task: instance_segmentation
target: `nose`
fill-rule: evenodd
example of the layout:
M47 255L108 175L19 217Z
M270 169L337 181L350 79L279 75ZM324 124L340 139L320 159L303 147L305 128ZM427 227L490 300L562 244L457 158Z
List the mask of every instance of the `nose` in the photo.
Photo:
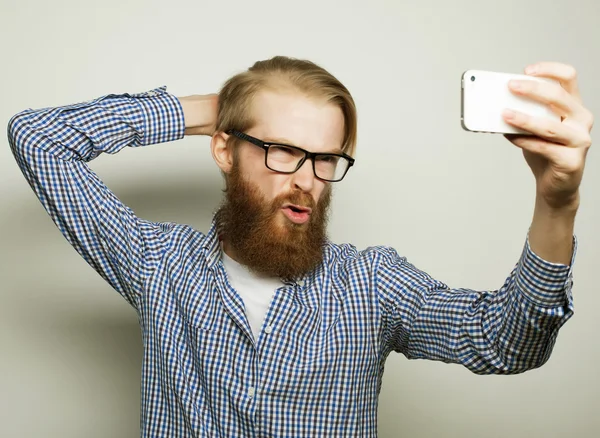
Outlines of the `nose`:
M314 174L311 160L307 159L302 165L296 172L292 174L292 183L294 187L296 187L305 192L310 192L314 186L314 182L315 178Z

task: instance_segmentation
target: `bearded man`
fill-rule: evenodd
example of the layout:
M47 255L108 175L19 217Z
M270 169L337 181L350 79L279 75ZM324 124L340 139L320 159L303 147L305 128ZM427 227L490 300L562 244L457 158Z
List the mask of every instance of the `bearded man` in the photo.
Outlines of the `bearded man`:
M462 364L476 374L516 374L543 365L549 358L559 329L572 315L572 266L576 247L573 229L586 153L590 145L591 115L581 102L573 69L563 64L539 63L526 73L556 79L557 83L512 82L511 92L549 104L563 119L555 123L508 111L504 120L534 135L508 138L522 149L537 181L535 212L520 259L500 289L488 291L451 288L415 267L389 247L379 246L360 250L349 244L333 244L326 234L331 187L344 179L354 164L357 123L354 101L346 88L326 70L308 61L275 56L228 80L218 94L176 98L162 88L138 94L110 94L82 104L20 112L9 121L9 140L17 162L36 195L67 240L98 273L133 306L139 317L143 338L141 435L145 437L296 437L339 436L374 437L377 433L377 404L386 357L393 351L415 358ZM225 197L207 234L182 224L149 222L135 216L86 165L103 152L114 154L126 146L141 147L179 139L186 135L211 135L211 153L225 180Z

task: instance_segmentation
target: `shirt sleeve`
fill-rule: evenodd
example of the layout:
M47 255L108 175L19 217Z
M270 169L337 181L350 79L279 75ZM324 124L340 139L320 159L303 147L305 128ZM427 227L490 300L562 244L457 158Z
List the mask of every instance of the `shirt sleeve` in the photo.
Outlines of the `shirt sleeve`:
M541 366L549 359L560 327L573 315L572 282L572 269L578 241L573 236L573 253L570 265L551 263L542 259L532 251L527 240L519 261L500 289L491 291L476 291L462 288L452 289L411 264L392 249L386 248L377 262L376 281L379 300L382 310L385 354L396 350L410 359L427 359L462 364L476 374L515 374Z
M64 237L96 271L133 306L137 308L137 301L142 292L144 278L149 275L160 259L169 225L142 221L109 190L87 164L102 153L114 154L127 146L136 147L176 140L183 137L185 126L183 111L178 100L166 92L166 86L143 93L107 95L88 102L54 108L28 109L12 117L8 126L8 140L17 163L34 192Z

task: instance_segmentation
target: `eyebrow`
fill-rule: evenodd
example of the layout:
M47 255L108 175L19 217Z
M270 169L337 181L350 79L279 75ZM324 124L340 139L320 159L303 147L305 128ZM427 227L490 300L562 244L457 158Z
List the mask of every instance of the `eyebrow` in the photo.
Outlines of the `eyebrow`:
M306 149L304 147L300 146L298 146L289 140L284 138L266 137L268 138L263 139L264 142L269 144L273 143L274 144L281 144L285 145L298 147L304 149ZM339 148L334 148L334 149L322 152L317 152L320 153L327 153L342 154L343 150Z

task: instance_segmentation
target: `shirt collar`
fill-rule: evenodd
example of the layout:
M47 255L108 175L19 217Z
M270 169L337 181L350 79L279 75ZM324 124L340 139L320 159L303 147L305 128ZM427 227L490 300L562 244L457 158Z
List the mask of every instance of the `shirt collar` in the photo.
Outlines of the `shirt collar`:
M209 269L213 269L219 261L221 257L221 251L220 240L217 227L216 217L213 217L211 225L207 234L205 238L203 247L205 251L208 267Z

